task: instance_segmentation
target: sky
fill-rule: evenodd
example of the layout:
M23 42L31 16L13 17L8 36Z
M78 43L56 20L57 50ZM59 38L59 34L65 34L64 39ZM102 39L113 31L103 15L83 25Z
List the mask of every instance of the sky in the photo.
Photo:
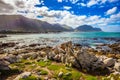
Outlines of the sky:
M0 15L6 14L7 15L21 15L25 16L29 18L38 19L44 21L46 21L53 24L59 23L57 24L66 25L75 28L81 25L91 25L91 26L100 28L104 31L111 32L120 32L120 0L0 0Z

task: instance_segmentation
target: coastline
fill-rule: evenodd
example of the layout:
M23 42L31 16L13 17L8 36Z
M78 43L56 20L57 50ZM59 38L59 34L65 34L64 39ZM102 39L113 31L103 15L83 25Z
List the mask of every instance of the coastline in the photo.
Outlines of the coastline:
M70 41L66 41L64 40L58 44L55 42L58 40L54 39L53 41L56 45L51 46L47 44L49 43L51 44L52 39L48 39L44 38L42 44L41 44L35 40L33 41L32 39L28 44L24 44L27 43L23 41L19 42L20 39L13 41L11 40L7 42L4 41L0 43L0 50L1 48L0 55L0 66L5 66L0 68L1 76L7 78L8 80L17 78L17 77L26 72L29 72L31 75L38 76L37 72L33 72L37 70L36 69L32 71L31 72L31 68L26 69L26 68L32 66L30 65L35 65L36 67L40 67L40 66L37 65L40 61L40 65L45 63L46 63L46 60L51 61L51 64L59 66L59 65L63 65L63 67L68 66L67 68L71 68L74 72L74 69L78 69L76 70L83 75L83 74L95 75L94 77L97 79L102 77L100 76L104 76L107 79L108 76L115 75L111 77L116 77L116 75L119 79L120 71L119 73L120 61L120 51L119 49L120 43L119 41L115 43L111 44L96 45L98 46L95 49L89 46L82 46L81 44L73 43ZM54 75L56 75L51 73L51 72L51 70L49 70L50 65L47 65L46 67L49 72L49 79L53 79L53 75ZM13 73L14 77L13 77L9 75L7 77L3 76L5 75L7 71ZM65 74L64 71L62 73L60 69L60 72L57 73L58 76L60 73ZM17 72L13 71L13 72L11 71L15 69L16 70L17 68ZM24 66L23 68L19 65L25 66L28 66L25 68ZM78 80L80 79L80 75L79 78L78 76L76 80ZM29 62L31 62L32 60L33 64ZM43 76L43 78L47 78L46 77ZM40 40L43 38L39 38ZM47 43L43 43L44 41ZM70 72L69 70L66 72ZM75 73L71 73L72 75ZM42 69L45 69L43 68L41 67ZM6 72L4 72L5 69ZM52 75L50 76L50 73ZM81 77L85 78L83 76ZM3 71L1 71L2 70L3 68ZM84 75L87 76L89 75ZM14 40L14 38L12 39ZM24 40L26 41L26 39ZM22 63L21 61L22 59ZM17 63L18 65L16 65ZM28 39L29 41L29 38ZM24 64L25 63L27 64Z

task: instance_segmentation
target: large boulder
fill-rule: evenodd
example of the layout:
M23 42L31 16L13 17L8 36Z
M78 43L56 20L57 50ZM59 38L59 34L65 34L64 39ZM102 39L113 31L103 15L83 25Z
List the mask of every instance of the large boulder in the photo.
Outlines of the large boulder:
M103 61L106 67L114 66L115 62L116 61L112 58L108 58Z
M82 50L76 53L75 53L75 57L77 61L76 62L79 63L79 65L81 65L82 68L84 69L87 69L89 71L89 70L94 70L100 68L100 69L104 69L105 67L102 61L101 61L95 55L91 54L84 50ZM75 66L77 66L75 65ZM75 62L75 61L74 61Z

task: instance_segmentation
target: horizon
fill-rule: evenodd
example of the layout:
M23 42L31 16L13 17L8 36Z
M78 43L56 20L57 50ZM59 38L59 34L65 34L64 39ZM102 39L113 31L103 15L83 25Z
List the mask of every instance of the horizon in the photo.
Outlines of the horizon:
M100 28L105 32L120 32L120 4L119 0L86 0L88 1L82 0L53 0L49 1L45 0L9 0L0 0L0 15L6 14L11 15L22 15L29 18L36 19L40 20L45 21L52 24L54 23L55 24L57 23L63 25L67 25L73 28L75 28L82 25L90 25L94 27Z

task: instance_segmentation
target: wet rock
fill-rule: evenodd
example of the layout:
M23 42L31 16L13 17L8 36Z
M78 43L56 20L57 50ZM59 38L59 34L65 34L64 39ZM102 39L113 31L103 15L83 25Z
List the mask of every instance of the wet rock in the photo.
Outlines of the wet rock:
M41 46L39 45L41 44L36 44L38 43L34 44L30 44L29 47Z
M10 43L4 43L0 44L0 47L13 47L17 44L13 42L8 42Z
M109 67L114 65L115 64L115 60L112 58L108 58L103 61L106 67Z
M3 34L1 34L0 37L1 38L7 37L7 35Z

